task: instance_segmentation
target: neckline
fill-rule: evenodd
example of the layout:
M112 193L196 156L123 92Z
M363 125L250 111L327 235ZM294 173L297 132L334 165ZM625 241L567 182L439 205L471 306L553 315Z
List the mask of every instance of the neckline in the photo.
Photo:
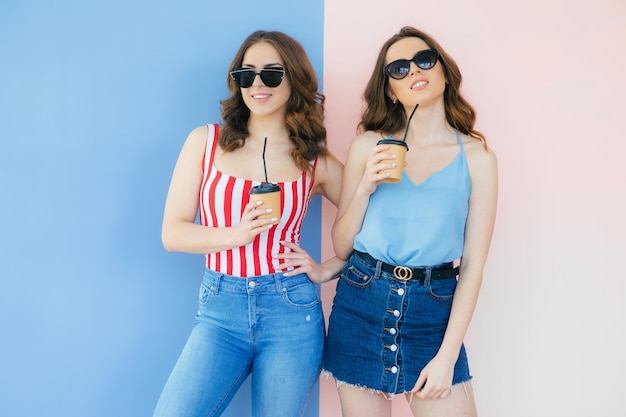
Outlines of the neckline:
M261 180L251 179L238 177L225 172L217 168L213 160L211 160L211 166L213 170L221 175L226 177L235 179L237 181L241 181L255 183L262 183L266 181ZM301 182L306 175L306 171L302 171L298 178L293 180L283 181L275 181L275 183L280 184L291 184Z
M435 171L428 176L424 181L419 184L416 184L407 173L403 169L402 173L402 177L407 179L411 185L416 188L420 188L426 185L432 178L437 176L450 168L454 164L459 160L463 153L462 149L457 154L453 160L445 166L440 169Z
M416 184L406 172L403 168L402 173L402 179L406 178L412 186L416 188L420 188L427 184L432 178L449 169L453 164L457 163L460 158L464 155L464 146L460 134L457 129L454 129L456 134L457 140L460 147L459 151L453 159L447 164L443 167L433 172L423 181L419 184Z
M237 181L241 181L253 183L263 183L263 180L259 180L243 178L235 176L220 170L216 167L215 162L215 152L218 145L217 136L219 129L219 124L213 124L213 125L208 125L209 129L212 126L214 130L214 137L212 142L210 151L209 160L210 168L221 175L226 177L231 178ZM307 171L303 170L297 179L286 181L277 181L274 183L281 184L291 184L301 182L307 175ZM205 159L208 149L210 133L207 138L207 147L205 150Z

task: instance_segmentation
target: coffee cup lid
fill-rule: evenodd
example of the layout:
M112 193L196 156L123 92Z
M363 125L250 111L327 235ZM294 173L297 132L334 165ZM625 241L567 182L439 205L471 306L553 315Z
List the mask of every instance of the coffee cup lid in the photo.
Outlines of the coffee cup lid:
M389 145L393 145L404 146L408 151L408 146L405 141L394 139L382 139L377 142L378 145L384 145L382 144Z
M259 185L255 186L250 189L250 194L262 194L281 191L281 187L277 184L273 183L269 183L265 182L267 183L262 183Z

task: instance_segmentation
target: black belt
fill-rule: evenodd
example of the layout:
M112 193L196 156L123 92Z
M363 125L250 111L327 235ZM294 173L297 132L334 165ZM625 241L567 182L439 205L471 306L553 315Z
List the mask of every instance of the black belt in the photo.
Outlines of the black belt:
M415 280L422 280L424 279L427 268L422 267L416 268L401 266L396 266L391 264L385 263L381 261L381 270L393 275L398 279L402 281ZM435 280L456 277L459 273L459 267L454 267L452 262L448 262L437 266L431 267L431 279ZM373 267L376 268L378 260L377 260L367 253L360 252L355 250L354 253L364 261Z

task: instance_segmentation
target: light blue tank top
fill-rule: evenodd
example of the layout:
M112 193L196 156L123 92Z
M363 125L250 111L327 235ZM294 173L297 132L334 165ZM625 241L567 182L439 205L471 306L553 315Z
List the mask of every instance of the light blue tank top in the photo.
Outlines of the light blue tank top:
M460 145L460 151L453 161L441 170L435 172L420 185L416 186L404 171L399 183L380 183L375 191L370 197L368 209L361 230L355 238L354 249L368 253L377 259L391 264L415 267L436 265L460 258L462 254L471 186L469 171L462 141L457 130L456 134Z

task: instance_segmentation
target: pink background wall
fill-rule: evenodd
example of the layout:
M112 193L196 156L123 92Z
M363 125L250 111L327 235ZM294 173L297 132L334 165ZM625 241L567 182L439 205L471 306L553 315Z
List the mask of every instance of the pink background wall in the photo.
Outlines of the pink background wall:
M626 323L624 259L625 240L626 142L621 122L626 119L626 23L626 4L621 0L516 0L505 2L493 0L421 2L398 0L391 3L369 0L325 0L324 91L327 97L327 117L332 151L344 161L360 113L362 92L381 44L405 23L429 31L456 59L464 75L464 92L478 112L477 128L487 135L488 142L498 155L500 167L500 201L496 228L480 301L466 341L480 416L487 417L626 415L626 405L621 397L626 369L623 346ZM338 398L332 381L321 380L320 416L340 416ZM410 416L403 398L394 399L395 417ZM323 286L325 309L330 310L335 283ZM324 207L324 228L329 229L336 212L330 207ZM329 234L325 234L324 256L332 254Z

